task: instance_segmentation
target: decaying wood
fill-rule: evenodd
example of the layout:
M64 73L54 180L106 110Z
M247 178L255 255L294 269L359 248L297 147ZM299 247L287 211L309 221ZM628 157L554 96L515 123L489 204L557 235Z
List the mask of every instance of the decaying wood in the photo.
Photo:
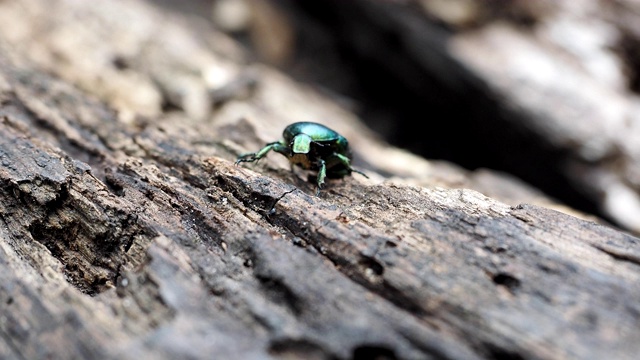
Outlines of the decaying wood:
M640 234L640 168L639 83L640 7L637 1L626 0L612 1L518 1L418 0L397 2L370 0L341 1L337 0L300 2L284 0L274 0L295 17L322 24L332 43L364 67L373 69L361 76L375 89L377 98L397 98L398 92L408 99L396 99L407 111L386 117L386 127L400 145L431 157L455 159L469 167L488 167L505 169L550 194L591 212L596 212L629 231ZM428 131L403 131L428 121ZM385 117L363 110L369 116Z
M48 358L343 359L478 359L489 358L562 359L634 358L640 349L640 239L606 226L545 207L526 204L512 206L472 190L449 185L475 183L455 167L432 163L382 144L353 115L268 68L243 65L241 55L229 40L211 30L207 38L195 24L141 2L24 0L0 2L4 24L0 33L0 219L0 357L22 359ZM284 158L271 155L257 164L234 166L235 156L278 138L284 125L297 120L325 121L349 138L356 153L356 163L370 175L330 182L319 198L302 171L291 172ZM228 80L218 90L241 84L240 96L209 97L221 93L196 72L211 71ZM79 16L97 27L66 41L68 19ZM514 182L515 194L537 194ZM130 23L138 30L127 36ZM15 28L26 22L31 28Z

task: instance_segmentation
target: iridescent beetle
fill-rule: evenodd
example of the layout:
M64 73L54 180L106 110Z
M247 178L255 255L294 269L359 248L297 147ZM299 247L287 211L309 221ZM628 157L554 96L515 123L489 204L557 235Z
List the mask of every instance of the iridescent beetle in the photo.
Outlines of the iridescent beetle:
M323 125L312 122L296 122L286 127L283 132L283 139L279 141L270 143L257 152L240 155L235 162L236 165L242 162L254 162L265 156L272 150L286 156L291 163L307 170L317 171L317 186L316 197L325 183L325 178L342 178L354 172L369 178L366 174L351 167L352 156L347 139L335 131Z

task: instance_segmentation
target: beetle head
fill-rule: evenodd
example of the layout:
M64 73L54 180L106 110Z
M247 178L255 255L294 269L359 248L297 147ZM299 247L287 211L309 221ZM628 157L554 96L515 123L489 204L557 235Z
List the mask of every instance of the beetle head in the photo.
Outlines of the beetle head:
M308 154L310 151L310 145L312 140L311 137L305 134L299 134L293 138L292 145L292 152L295 154Z

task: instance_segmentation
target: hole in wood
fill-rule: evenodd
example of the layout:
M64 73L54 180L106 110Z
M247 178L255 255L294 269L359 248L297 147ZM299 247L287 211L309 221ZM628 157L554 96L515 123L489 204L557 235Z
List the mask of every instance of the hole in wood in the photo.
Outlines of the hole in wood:
M389 360L398 359L394 351L388 347L375 345L363 345L354 349L352 360L369 360L373 359L378 360Z
M519 287L521 283L520 280L510 274L506 273L499 273L495 275L494 275L492 279L495 284L499 285L504 286L510 290L511 291L513 291Z

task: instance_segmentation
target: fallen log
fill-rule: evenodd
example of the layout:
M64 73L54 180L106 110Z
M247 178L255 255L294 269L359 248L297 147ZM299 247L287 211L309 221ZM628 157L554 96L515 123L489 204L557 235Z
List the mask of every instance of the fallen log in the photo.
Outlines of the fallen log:
M161 61L173 80L191 76L170 45L199 37L181 17L141 2L28 1L29 7L3 2L0 11L34 25L33 42L17 48L14 35L3 31L0 55L0 303L0 358L154 358L481 359L634 358L639 349L640 239L561 206L513 205L454 184L472 184L469 174L452 166L434 163L383 144L348 111L269 68L231 61L198 42L193 45L203 62L193 61L187 66L238 70L235 78L250 86L209 108L194 105L205 82L172 83L146 65ZM324 121L351 140L356 164L370 176L331 180L318 197L304 170L291 171L285 158L272 154L256 164L234 165L237 155L278 139L285 124L301 120ZM71 14L81 14L103 31L85 33L74 40L86 58L119 59L79 68L57 40ZM99 34L125 34L125 24L146 22L148 32L169 36L154 44L155 36L139 36L152 51L123 55L116 46L123 38L101 38ZM521 194L538 194L513 181L510 202ZM92 86L90 80L100 69L111 75ZM175 92L183 85L197 94ZM119 18L107 16L118 9Z

